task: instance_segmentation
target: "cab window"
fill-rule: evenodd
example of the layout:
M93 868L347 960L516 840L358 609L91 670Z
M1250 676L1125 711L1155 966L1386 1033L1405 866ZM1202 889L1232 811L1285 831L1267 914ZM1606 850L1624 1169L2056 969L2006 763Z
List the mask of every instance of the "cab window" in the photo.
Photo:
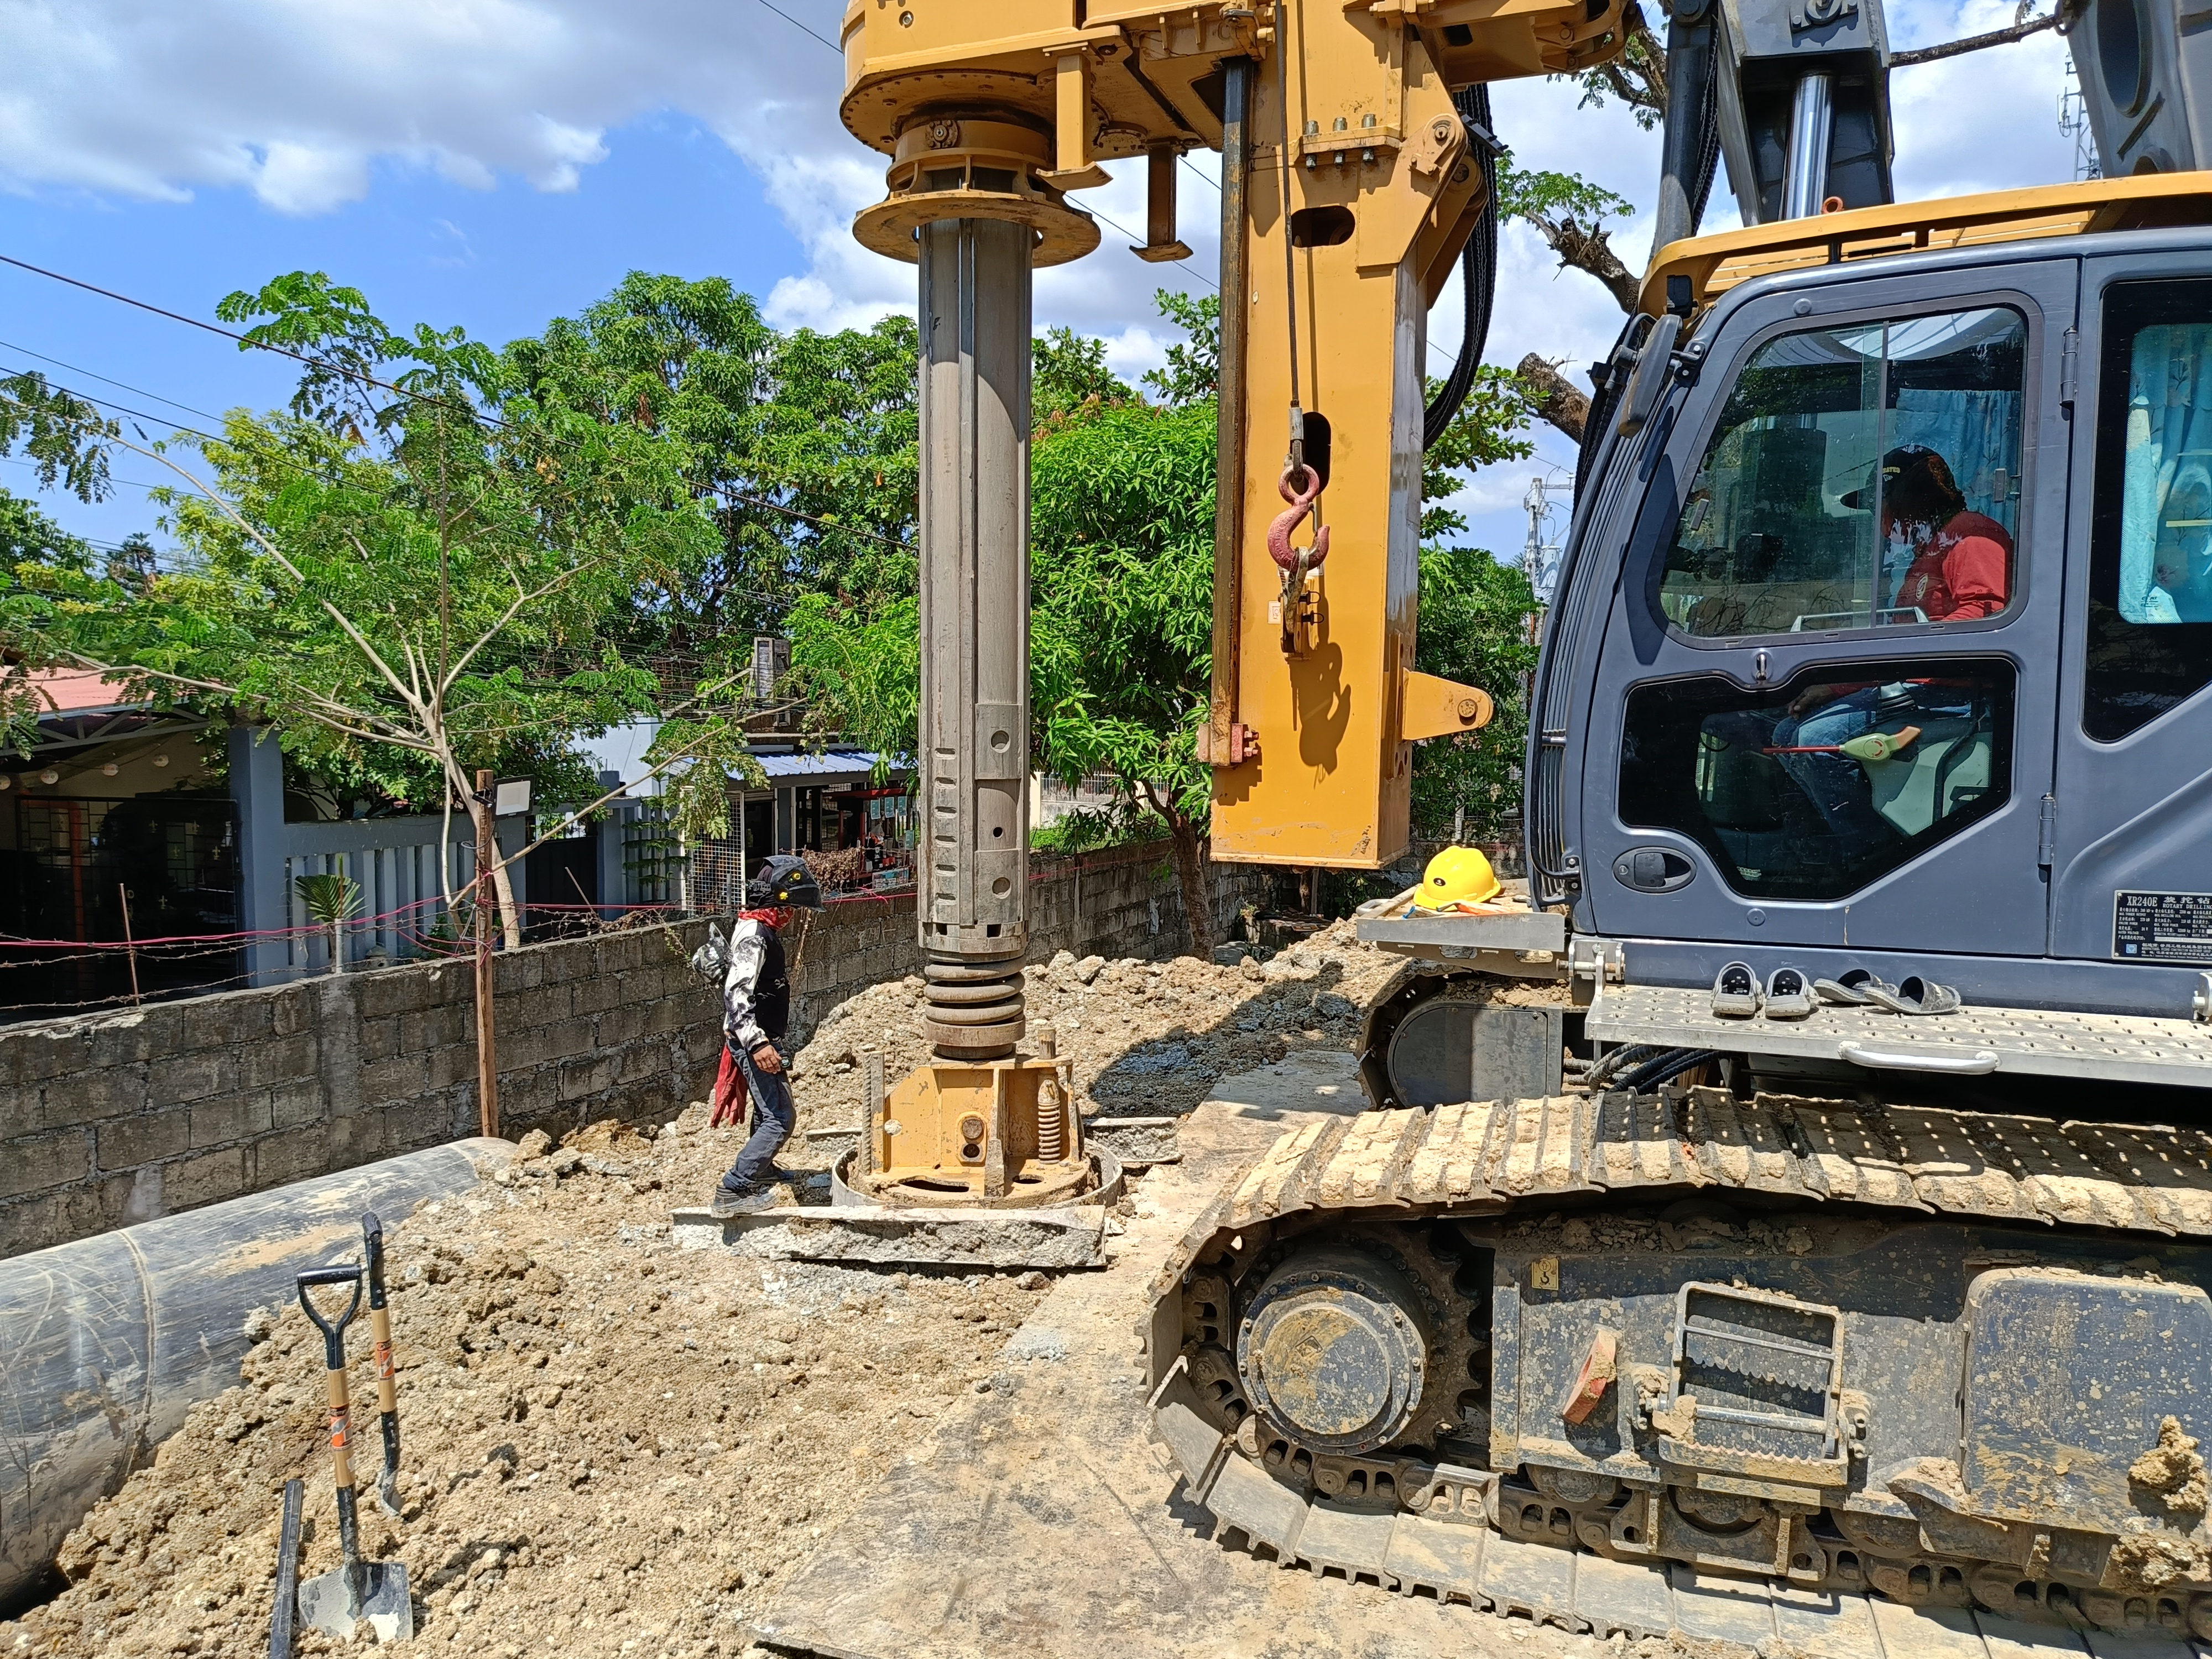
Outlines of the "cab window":
M2212 681L2212 283L2196 279L2115 284L2106 295L2093 517L2084 728L2093 739L2115 741L2162 715Z
M1620 775L1620 817L1630 827L1671 831L1703 846L1728 886L1745 896L1818 902L1844 898L1999 809L2010 794L2015 671L2005 661L1919 659L1840 664L1810 671L1778 689L1748 691L1720 675L1639 685L1629 696Z
M1688 492L1665 566L1660 604L1671 624L1691 636L1721 638L1905 626L2001 615L2014 592L2027 325L2018 312L1999 307L1784 334L1759 348L1738 376Z

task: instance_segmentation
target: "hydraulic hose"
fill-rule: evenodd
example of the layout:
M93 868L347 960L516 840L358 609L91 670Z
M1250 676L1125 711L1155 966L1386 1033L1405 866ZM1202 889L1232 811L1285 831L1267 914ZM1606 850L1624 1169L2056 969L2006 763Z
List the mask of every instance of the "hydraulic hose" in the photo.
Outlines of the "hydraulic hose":
M1470 157L1482 173L1485 204L1463 250L1461 260L1464 324L1457 356L1436 398L1424 410L1424 449L1433 447L1462 408L1479 369L1492 318L1496 287L1498 225L1497 160L1488 87L1480 84L1460 88L1453 95L1454 105L1470 131Z
M1634 1068L1619 1080L1619 1088L1632 1092L1641 1092L1656 1088L1680 1075L1721 1057L1717 1050L1674 1049Z

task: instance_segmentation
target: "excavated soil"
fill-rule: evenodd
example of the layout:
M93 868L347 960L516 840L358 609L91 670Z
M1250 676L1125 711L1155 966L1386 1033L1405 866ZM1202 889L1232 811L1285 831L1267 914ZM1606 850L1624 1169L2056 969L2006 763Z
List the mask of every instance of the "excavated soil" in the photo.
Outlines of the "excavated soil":
M556 1150L532 1136L512 1176L465 1199L431 1205L392 1230L388 1243L404 1447L400 1519L384 1517L362 1485L366 1553L404 1563L418 1603L417 1646L478 1655L709 1655L742 1650L742 1626L822 1534L860 1504L876 1471L915 1443L962 1390L991 1389L997 1351L1047 1289L1042 1274L944 1276L750 1261L711 1251L678 1254L668 1238L671 1207L702 1201L739 1142L695 1106L659 1133L595 1124ZM70 1587L0 1632L0 1653L78 1657L267 1653L281 1488L289 1476L307 1480L303 1577L338 1565L334 1494L325 1440L322 1344L296 1306L255 1316L240 1386L198 1407L154 1459L70 1536L58 1560ZM1109 1113L1182 1111L1218 1079L1305 1048L1354 1041L1360 1005L1397 965L1339 927L1261 966L1060 960L1030 975L1032 1019L1054 1025L1091 1102ZM793 1066L803 1124L824 1128L857 1121L864 1045L879 1044L890 1077L921 1060L916 980L866 991L828 1019ZM349 1341L357 1458L372 1472L379 1455L365 1320ZM303 1632L299 1652L330 1651L325 1638ZM802 1136L782 1161L807 1164Z
M1072 1057L1085 1113L1135 1115L1186 1112L1203 1099L1217 1079L1274 1062L1295 1048L1356 1044L1361 1011L1404 961L1357 942L1349 921L1341 921L1268 959L1226 968L1188 957L1158 963L1060 954L1025 973L1031 1036L1049 1024L1061 1055ZM897 1079L928 1056L918 1027L923 981L913 976L870 988L826 1017L793 1067L802 1128L857 1126L862 1113L863 1058L872 1045L882 1050L887 1079Z

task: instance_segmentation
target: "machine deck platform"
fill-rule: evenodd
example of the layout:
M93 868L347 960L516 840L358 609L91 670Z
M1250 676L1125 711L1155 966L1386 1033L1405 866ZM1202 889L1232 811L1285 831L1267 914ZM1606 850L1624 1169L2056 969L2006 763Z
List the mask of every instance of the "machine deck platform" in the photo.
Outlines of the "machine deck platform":
M925 1440L905 1449L791 1579L751 1632L772 1650L837 1659L965 1659L975 1654L1021 1652L1049 1659L1304 1659L1356 1652L1364 1659L1608 1655L1607 1631L1675 1632L1740 1651L1792 1651L1810 1659L2202 1659L2209 1650L2176 1641L2127 1639L1843 1598L1808 1596L1735 1581L1651 1572L1485 1534L1470 1607L1285 1567L1221 1543L1209 1516L1185 1498L1170 1455L1151 1433L1138 1330L1152 1279L1200 1211L1283 1131L1358 1111L1363 1102L1351 1055L1315 1054L1231 1080L1183 1123L1183 1164L1158 1169L1136 1188L1138 1211L1105 1270L1066 1278L1004 1349L989 1393L964 1395ZM1512 1613L1562 1627L1539 1631L1500 1624L1491 1613Z
M2202 1087L2212 1073L2212 1025L2176 1019L1972 1006L1940 1017L1905 1017L1878 1009L1819 1007L1805 1020L1726 1019L1711 1013L1710 990L1607 984L1601 987L1588 1012L1586 1030L1590 1038L1609 1043L1645 1043L1854 1063L1865 1068L1983 1075L1997 1073Z

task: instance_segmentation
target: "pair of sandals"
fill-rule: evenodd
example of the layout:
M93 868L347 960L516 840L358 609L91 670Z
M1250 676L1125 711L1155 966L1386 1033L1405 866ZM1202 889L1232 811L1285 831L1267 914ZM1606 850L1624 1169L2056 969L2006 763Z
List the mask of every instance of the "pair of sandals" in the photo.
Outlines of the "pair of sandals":
M1927 1016L1951 1013L1961 1006L1957 991L1915 975L1893 986L1863 968L1848 970L1833 979L1810 980L1802 970L1789 967L1776 968L1762 987L1754 971L1746 963L1730 962L1717 973L1712 991L1712 1012L1718 1018L1747 1019L1761 1016L1779 1021L1808 1018L1818 1001L1838 1006L1879 1006L1900 1015Z

